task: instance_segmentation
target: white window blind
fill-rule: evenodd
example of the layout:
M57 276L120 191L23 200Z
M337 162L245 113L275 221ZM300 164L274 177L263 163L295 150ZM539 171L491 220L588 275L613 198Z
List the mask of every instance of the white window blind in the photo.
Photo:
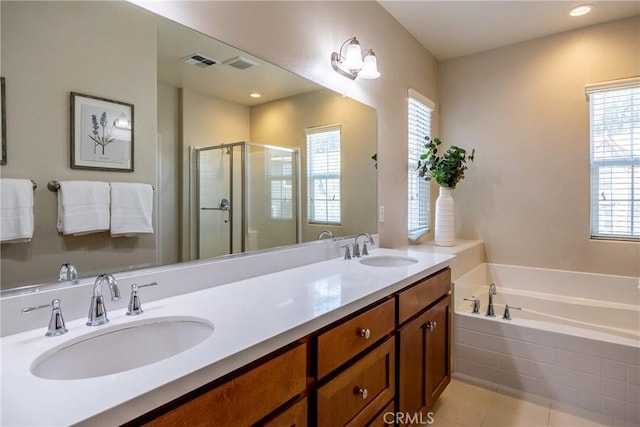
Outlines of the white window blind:
M341 158L340 145L341 129L340 125L329 126L306 129L307 149L307 219L308 223L339 225L341 221Z
M293 213L293 154L285 154L273 151L269 153L269 159L268 168L269 172L268 177L270 181L270 191L271 199L270 207L272 219L293 219Z
M426 136L431 136L431 116L435 103L410 88L408 100L408 234L410 239L415 240L430 230L430 187L428 182L418 176L416 171L420 155L425 152L424 144Z
M590 109L591 219L591 235L595 238L603 238L640 239L640 78L635 78L586 86Z

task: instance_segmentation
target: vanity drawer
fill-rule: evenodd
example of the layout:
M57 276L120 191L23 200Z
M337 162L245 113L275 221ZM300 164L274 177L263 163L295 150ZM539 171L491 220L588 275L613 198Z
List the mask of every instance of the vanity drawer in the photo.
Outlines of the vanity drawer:
M317 394L317 413L319 426L341 426L346 425L361 426L371 421L394 398L395 392L395 338L390 338L324 385L319 388Z
M306 372L307 348L306 344L302 344L228 381L208 392L185 403L149 422L145 425L154 427L167 426L197 426L201 425L214 426L251 425L259 421L305 390L306 386Z
M318 379L323 377L380 339L394 330L395 301L391 299L319 335L317 340Z
M410 318L448 293L451 288L451 271L449 267L440 272L421 281L402 292L398 295L399 303L398 307L399 323L400 325Z

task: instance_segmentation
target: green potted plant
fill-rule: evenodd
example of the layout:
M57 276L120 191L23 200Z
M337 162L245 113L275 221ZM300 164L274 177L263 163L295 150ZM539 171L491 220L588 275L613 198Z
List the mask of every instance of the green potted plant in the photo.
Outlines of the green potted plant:
M435 230L435 244L439 246L455 246L455 209L453 197L451 192L465 176L465 172L468 168L467 161L473 162L475 154L474 148L468 156L465 149L455 146L449 147L443 155L439 155L439 147L442 143L441 139L425 136L425 145L427 152L419 157L417 169L418 175L428 181L433 178L439 186L439 195L436 201Z

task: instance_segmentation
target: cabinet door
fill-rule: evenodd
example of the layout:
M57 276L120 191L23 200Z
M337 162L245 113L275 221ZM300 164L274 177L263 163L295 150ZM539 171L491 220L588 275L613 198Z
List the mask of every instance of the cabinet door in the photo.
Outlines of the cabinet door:
M391 337L318 389L317 394L317 425L321 427L352 426L362 426L367 424L384 408L391 402L395 394L395 339Z
M268 421L264 422L263 427L305 427L308 425L307 410L307 397L295 403L278 415Z
M153 427L204 426L248 426L257 422L306 389L306 363L307 357L306 344L301 344L239 376L151 421L145 425Z
M425 415L450 381L451 370L450 363L450 321L451 317L450 308L451 297L448 295L435 305L401 328L399 332L400 347L399 360L399 382L398 393L399 411L403 413L414 414L421 412Z

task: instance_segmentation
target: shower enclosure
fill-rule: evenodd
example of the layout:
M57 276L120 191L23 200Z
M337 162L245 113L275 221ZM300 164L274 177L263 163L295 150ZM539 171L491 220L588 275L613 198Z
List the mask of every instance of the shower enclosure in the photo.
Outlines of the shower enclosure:
M298 193L299 189L298 150L246 142L234 143L195 149L196 165L197 247L197 258L204 258L298 243L300 234Z

